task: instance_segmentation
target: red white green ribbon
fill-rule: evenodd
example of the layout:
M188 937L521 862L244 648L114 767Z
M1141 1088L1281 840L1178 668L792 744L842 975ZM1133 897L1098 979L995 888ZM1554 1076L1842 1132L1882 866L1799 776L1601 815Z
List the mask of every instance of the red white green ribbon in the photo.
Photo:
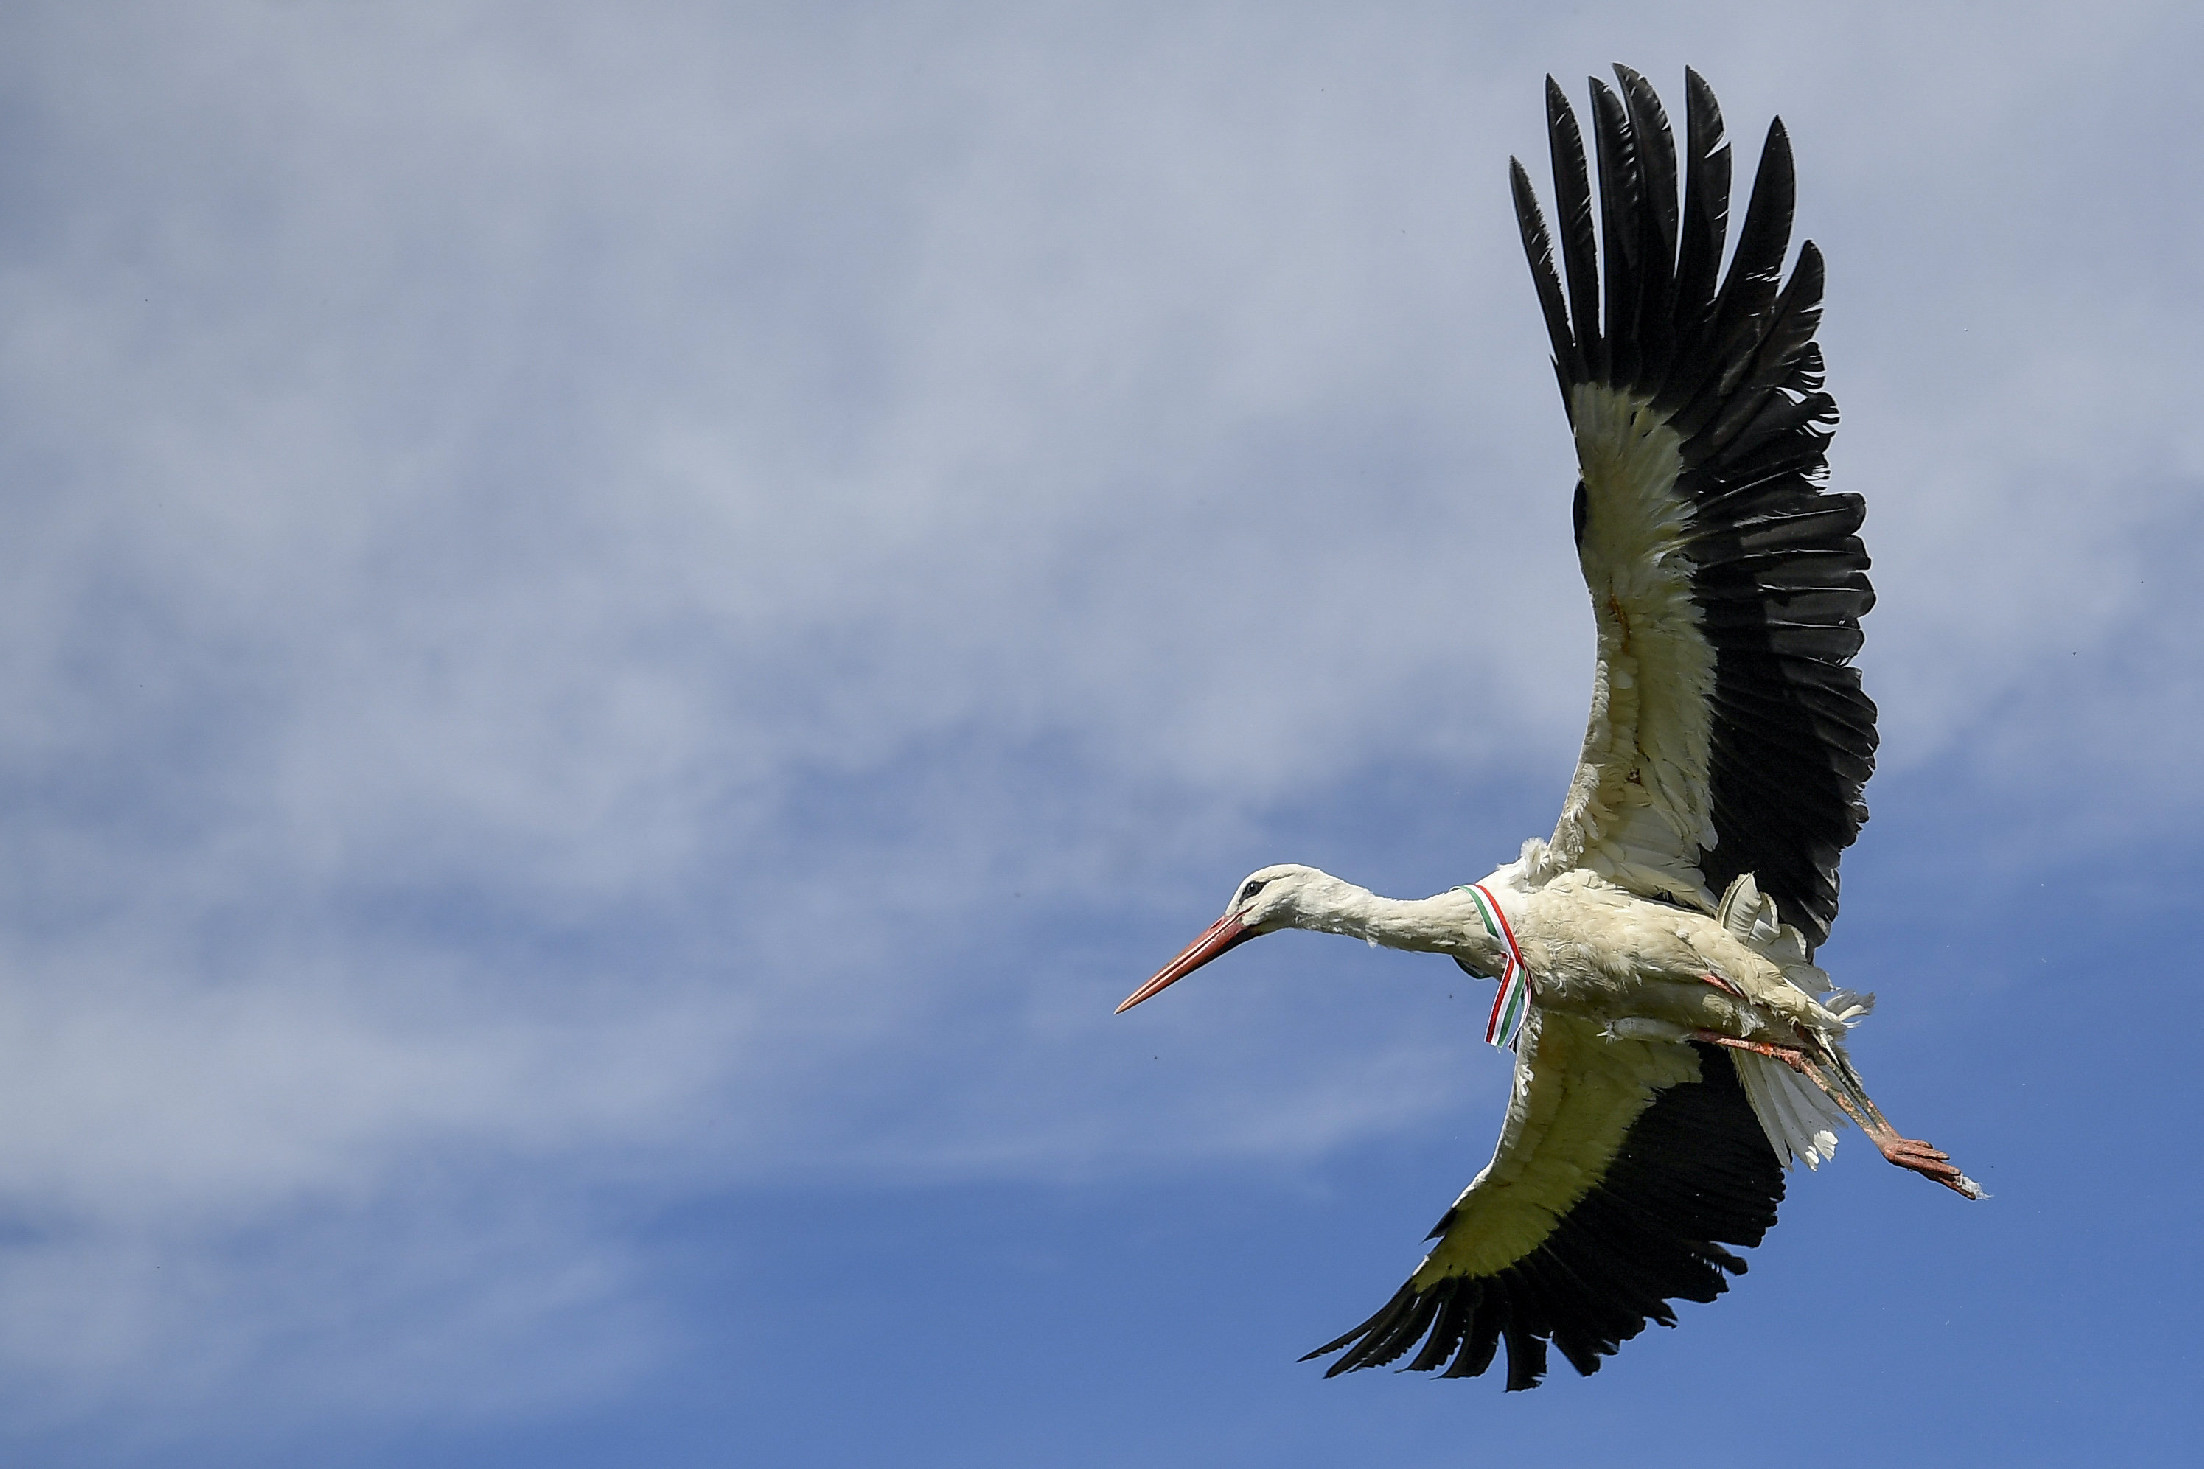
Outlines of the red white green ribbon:
M1531 997L1529 975L1513 932L1500 906L1481 882L1459 890L1470 892L1488 933L1503 945L1505 953L1499 987L1488 1022L1486 1041L1497 1048L1516 1049Z

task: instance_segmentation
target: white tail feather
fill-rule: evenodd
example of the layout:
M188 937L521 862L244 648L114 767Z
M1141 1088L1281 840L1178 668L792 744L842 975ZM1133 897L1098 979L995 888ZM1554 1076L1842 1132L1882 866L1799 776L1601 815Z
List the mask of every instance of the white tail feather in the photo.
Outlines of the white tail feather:
M1837 1132L1847 1121L1842 1111L1818 1087L1780 1061L1751 1052L1732 1051L1741 1082L1775 1154L1787 1169L1802 1159L1811 1169L1833 1157Z

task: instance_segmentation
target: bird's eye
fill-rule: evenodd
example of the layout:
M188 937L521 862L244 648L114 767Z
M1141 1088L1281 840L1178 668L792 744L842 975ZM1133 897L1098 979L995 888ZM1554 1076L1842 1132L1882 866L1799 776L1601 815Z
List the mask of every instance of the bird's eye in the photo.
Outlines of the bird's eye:
M1244 903L1256 895L1267 883L1270 879L1251 879L1243 887L1239 895L1238 901Z

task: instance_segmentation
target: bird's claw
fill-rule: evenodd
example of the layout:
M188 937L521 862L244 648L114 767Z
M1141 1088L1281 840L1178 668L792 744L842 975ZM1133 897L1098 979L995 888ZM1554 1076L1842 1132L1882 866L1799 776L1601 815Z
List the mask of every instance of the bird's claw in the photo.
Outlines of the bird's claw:
M1949 1162L1949 1155L1924 1140L1904 1138L1893 1134L1874 1138L1883 1156L1893 1164L1921 1174L1969 1198L1985 1198L1983 1191L1956 1166Z

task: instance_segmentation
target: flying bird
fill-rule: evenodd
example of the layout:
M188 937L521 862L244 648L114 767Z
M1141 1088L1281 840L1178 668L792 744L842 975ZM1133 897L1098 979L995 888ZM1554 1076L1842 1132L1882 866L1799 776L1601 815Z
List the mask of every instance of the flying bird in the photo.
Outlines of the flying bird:
M1550 233L1526 170L1511 159L1512 197L1579 462L1572 526L1598 634L1588 733L1554 832L1482 880L1423 900L1391 900L1305 865L1266 866L1239 885L1222 917L1118 1007L1128 1010L1252 937L1294 927L1449 956L1471 975L1500 981L1486 1038L1515 1052L1513 1087L1494 1156L1438 1223L1421 1265L1378 1313L1308 1357L1340 1354L1326 1375L1393 1363L1454 1377L1484 1374L1504 1341L1509 1391L1538 1385L1553 1348L1586 1376L1651 1321L1675 1325L1671 1300L1713 1301L1775 1220L1789 1167L1826 1161L1849 1120L1891 1161L1974 1199L1984 1194L1942 1151L1897 1133L1866 1093L1845 1041L1874 998L1835 987L1813 958L1838 911L1838 864L1868 815L1861 798L1877 751L1876 712L1851 664L1872 599L1860 496L1824 489L1835 412L1817 342L1825 265L1809 241L1784 279L1794 205L1793 155L1780 118L1771 124L1726 271L1732 158L1713 91L1688 69L1683 157L1653 87L1619 64L1616 89L1591 80L1592 165L1575 112L1551 77L1545 94L1556 212Z

